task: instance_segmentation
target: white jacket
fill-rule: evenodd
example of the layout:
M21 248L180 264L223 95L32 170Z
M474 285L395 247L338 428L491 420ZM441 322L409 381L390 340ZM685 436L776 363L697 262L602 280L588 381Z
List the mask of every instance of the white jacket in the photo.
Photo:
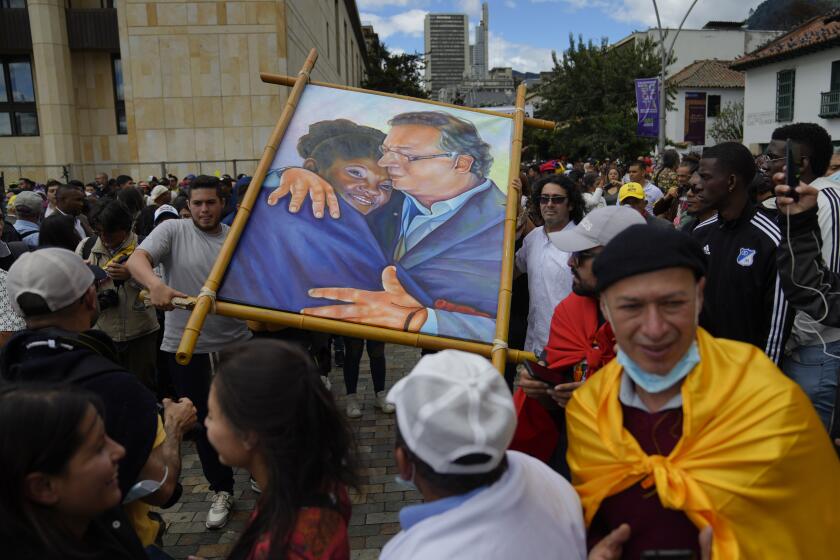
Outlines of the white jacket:
M397 534L383 549L380 560L410 559L415 560L439 560L476 558L482 560L496 560L551 558L562 560L579 560L587 558L585 531L580 501L572 486L564 479L539 460L515 451L507 451L509 468L499 481L452 509L425 519L410 528Z

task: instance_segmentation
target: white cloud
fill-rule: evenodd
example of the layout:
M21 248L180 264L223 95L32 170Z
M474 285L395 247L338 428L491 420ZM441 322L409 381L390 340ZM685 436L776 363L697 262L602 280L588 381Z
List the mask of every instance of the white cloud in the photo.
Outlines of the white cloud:
M490 30L489 35L489 49L490 67L511 67L519 71L537 72L551 69L553 65L551 57L551 49L536 47L524 44L510 42Z
M505 0L504 5L508 8L509 8L513 9L517 7L517 5L515 1L513 0Z
M409 11L396 14L392 16L381 16L376 14L364 13L360 13L360 18L363 24L368 24L373 25L375 31L379 36L383 40L394 35L401 34L417 37L423 36L424 30L424 22L425 16L428 12L418 9L414 9Z
M459 0L455 3L457 4L456 9L451 11L456 12L466 13L472 18L477 18L480 20L482 11L481 8L482 0Z
M652 0L530 0L534 3L562 3L575 10L587 8L595 8L617 21L639 24L649 27L656 27L656 15ZM730 0L698 0L685 24L685 28L698 28L710 21L740 21L747 18L749 9L761 4L761 0L747 0L743 2L734 2ZM688 0L656 0L663 26L677 27L691 4Z

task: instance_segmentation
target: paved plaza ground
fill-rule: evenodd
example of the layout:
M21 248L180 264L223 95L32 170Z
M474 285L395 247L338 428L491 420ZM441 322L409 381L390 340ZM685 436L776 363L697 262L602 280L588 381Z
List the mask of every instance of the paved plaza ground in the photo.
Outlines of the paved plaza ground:
M352 494L353 512L349 529L351 558L360 560L377 558L382 547L399 529L397 513L405 504L420 502L420 493L404 491L393 481L397 471L392 458L394 416L384 414L373 406L374 396L367 357L362 360L358 392L363 408L363 418L349 421L357 437L362 467L359 492ZM247 472L240 470L235 471L235 499L234 510L228 524L219 531L208 531L204 525L211 495L193 444L188 442L184 444L181 481L185 491L179 503L161 513L169 526L163 539L165 552L176 558L185 558L189 555L195 555L209 559L223 558L246 524L259 496L251 489ZM388 388L410 371L420 357L420 350L416 348L391 345L386 345ZM345 391L340 368L333 367L330 377L333 391L343 412Z

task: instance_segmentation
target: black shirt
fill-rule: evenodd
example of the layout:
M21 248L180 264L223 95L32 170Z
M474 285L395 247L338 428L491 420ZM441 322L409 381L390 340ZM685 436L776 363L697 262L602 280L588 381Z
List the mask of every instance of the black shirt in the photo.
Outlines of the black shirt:
M793 314L789 312L777 271L776 249L781 239L780 230L773 217L759 207L748 204L739 217L730 222L721 221L717 215L697 225L691 234L701 245L708 258L704 304L699 323L714 336L751 343L761 349L776 363L780 363L786 339L792 325Z

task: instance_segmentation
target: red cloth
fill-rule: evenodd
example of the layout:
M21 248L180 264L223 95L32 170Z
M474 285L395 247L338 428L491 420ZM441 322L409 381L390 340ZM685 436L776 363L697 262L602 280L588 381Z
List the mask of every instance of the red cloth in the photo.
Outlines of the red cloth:
M304 507L299 510L294 529L290 536L286 560L349 560L350 554L348 528L351 512L351 504L346 489L342 487L337 494L338 502L337 507ZM270 545L269 535L263 535L254 546L248 556L248 560L273 560L268 557ZM255 509L252 520L257 514Z
M582 296L572 293L556 306L551 320L549 337L546 349L546 361L549 368L575 367L575 379L580 380L583 373L577 366L586 359L588 374L594 373L615 357L615 336L608 321L598 326L598 301L594 298Z
M548 462L557 446L559 433L554 420L546 409L535 399L528 397L521 388L517 388L513 396L517 417L517 424L513 439L508 449L521 452L534 457L544 462Z

